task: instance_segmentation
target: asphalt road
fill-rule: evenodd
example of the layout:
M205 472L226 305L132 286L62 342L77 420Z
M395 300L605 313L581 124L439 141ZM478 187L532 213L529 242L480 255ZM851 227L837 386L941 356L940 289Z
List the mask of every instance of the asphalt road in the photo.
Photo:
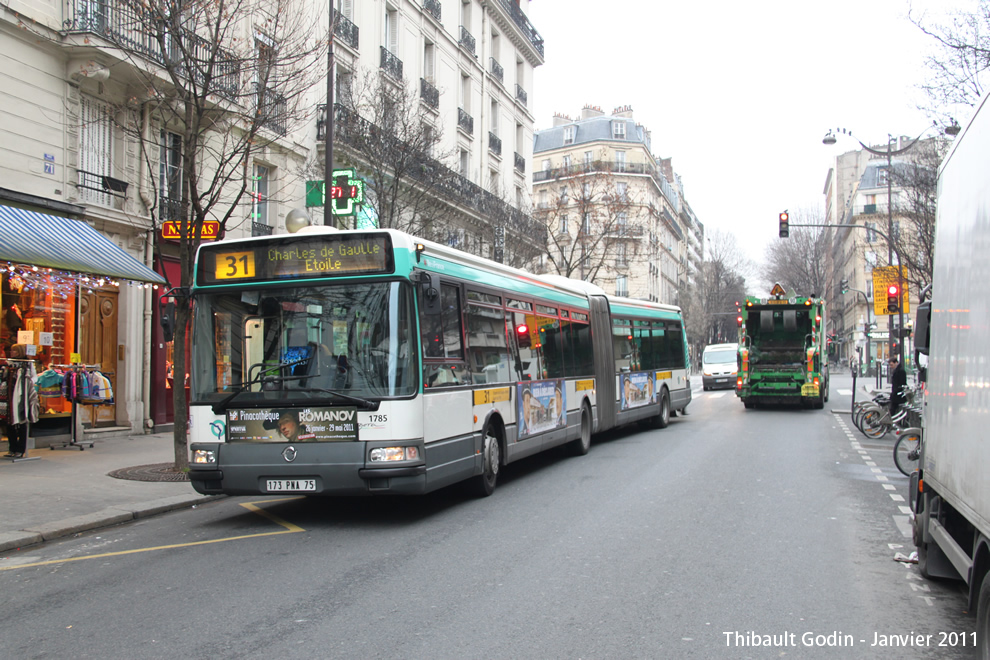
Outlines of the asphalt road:
M975 626L959 583L926 581L894 555L912 552L904 510L907 481L891 463L892 439L867 442L836 409L849 410L841 382L823 411L780 408L745 410L732 392L696 392L689 415L675 418L666 430L625 429L595 438L590 454L573 459L555 451L507 467L492 498L474 499L453 488L421 498L334 500L228 498L211 504L40 546L0 563L0 616L7 623L0 639L0 657L159 658L969 658Z

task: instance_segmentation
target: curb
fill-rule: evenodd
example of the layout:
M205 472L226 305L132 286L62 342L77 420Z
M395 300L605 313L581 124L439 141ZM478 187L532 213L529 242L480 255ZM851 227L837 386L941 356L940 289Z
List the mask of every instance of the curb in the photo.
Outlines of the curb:
M174 510L191 507L225 497L224 495L180 495L146 502L108 508L94 513L82 515L13 532L0 532L0 552L18 549L85 531L96 529L151 516Z

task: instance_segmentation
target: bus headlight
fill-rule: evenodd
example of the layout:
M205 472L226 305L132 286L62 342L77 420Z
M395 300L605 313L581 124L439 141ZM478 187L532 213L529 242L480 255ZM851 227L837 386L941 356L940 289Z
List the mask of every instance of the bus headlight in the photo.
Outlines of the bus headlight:
M214 450L200 449L193 450L192 459L192 463L197 464L216 464L216 453Z
M419 455L418 448L414 446L398 446L396 447L382 447L371 449L369 458L371 462L384 462L414 460L419 460Z

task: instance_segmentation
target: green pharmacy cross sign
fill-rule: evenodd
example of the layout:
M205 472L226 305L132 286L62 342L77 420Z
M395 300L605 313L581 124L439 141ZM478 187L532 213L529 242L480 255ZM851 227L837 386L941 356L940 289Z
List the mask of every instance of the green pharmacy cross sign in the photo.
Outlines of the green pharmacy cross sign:
M356 213L356 205L363 203L365 182L357 177L353 169L343 169L341 170L333 170L332 175L330 192L331 210L334 216L350 216ZM326 200L325 187L325 182L321 180L307 181L306 188L306 207L324 206Z

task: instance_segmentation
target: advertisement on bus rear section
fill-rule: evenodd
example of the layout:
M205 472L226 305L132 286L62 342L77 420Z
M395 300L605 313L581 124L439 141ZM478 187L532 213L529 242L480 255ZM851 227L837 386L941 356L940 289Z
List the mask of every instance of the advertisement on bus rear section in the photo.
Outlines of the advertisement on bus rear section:
M637 373L624 373L621 377L621 410L625 410L655 403L655 372L639 372Z
M227 413L227 442L277 443L294 442L350 442L358 440L357 408L302 408L298 409L230 409Z
M537 433L563 428L566 424L566 409L564 380L555 380L532 382L517 385L517 396L518 406L517 413L519 438Z

